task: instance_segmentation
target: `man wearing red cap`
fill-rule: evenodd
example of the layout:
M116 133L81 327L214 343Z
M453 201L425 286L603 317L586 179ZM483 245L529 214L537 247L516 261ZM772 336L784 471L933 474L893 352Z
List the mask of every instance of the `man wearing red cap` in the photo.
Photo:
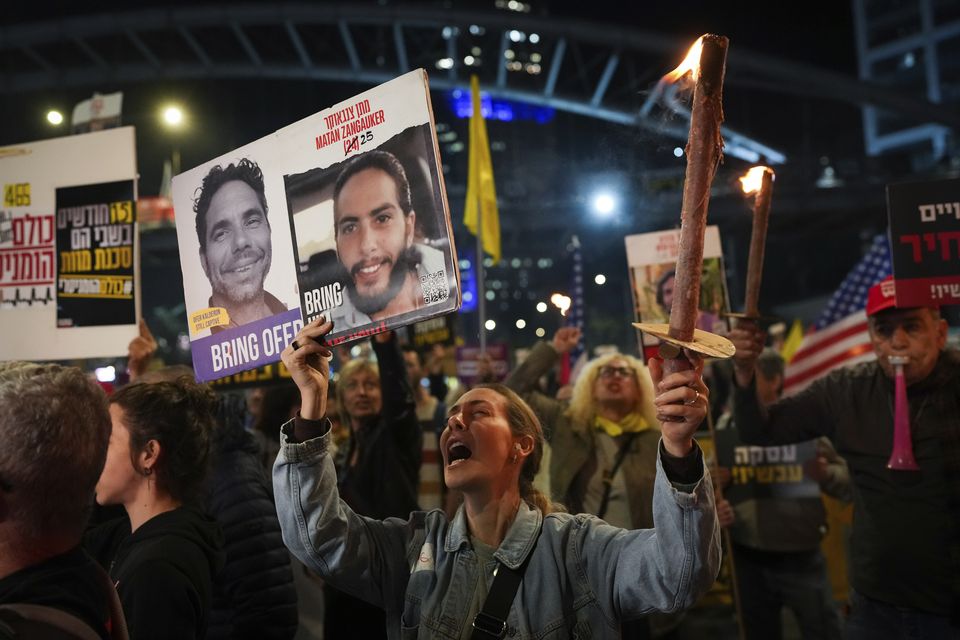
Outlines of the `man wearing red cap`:
M764 336L754 324L741 323L729 336L737 348L735 359L735 418L744 441L756 444L787 444L827 435L849 464L854 484L854 514L850 556L851 608L845 635L850 640L896 638L960 639L960 356L945 348L947 327L937 308L897 308L890 279L870 289L867 307L869 333L878 360L831 372L799 393L762 410L756 399L754 365L763 348ZM903 372L907 387L913 451L920 470L912 472L887 468L893 446L895 366L890 358L906 357Z

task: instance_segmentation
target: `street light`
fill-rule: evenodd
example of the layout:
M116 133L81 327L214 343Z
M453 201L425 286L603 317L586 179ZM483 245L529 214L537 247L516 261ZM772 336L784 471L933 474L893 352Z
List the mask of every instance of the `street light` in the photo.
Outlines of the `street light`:
M613 195L607 192L600 192L593 197L592 204L593 211L598 218L609 218L613 212L616 206L616 201Z
M64 120L62 113L54 109L52 109L47 112L46 117L48 123L54 126L58 126L62 124Z
M173 104L169 104L162 108L161 115L161 119L166 128L172 131L179 131L184 129L186 124L186 115L183 109L179 105ZM174 142L174 146L172 151L170 164L171 170L171 175L177 175L180 171L180 151L178 142Z
M181 126L184 120L184 114L182 109L175 105L171 105L164 108L162 115L164 123L169 126L175 128Z

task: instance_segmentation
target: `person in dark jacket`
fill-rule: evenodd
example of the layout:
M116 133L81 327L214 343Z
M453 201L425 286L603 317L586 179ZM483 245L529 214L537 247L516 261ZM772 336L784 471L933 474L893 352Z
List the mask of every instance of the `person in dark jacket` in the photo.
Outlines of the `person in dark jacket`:
M226 393L220 395L217 401L216 425L212 433L211 469L206 487L204 505L206 510L220 525L224 538L225 563L214 581L212 606L207 636L210 640L229 639L285 640L295 636L298 625L297 596L292 575L290 555L283 543L269 479L261 462L261 449L254 435L244 429L247 409L243 396ZM143 383L172 382L181 377L193 379L193 370L188 366L174 365L144 373L136 380ZM131 360L134 353L135 339L130 345Z
M190 503L191 498L198 495L207 472L216 398L211 391L185 377L173 382L131 385L117 392L110 400L111 432L106 461L96 489L98 504L122 504L128 517L103 524L88 534L88 547L116 584L132 640L205 638L213 589L213 578L222 566L222 535L216 522Z
M205 505L208 511L222 527L225 543L226 562L215 583L208 639L230 640L283 640L295 637L298 624L297 595L294 586L289 553L283 543L276 511L259 456L259 447L253 434L243 428L244 398L233 395L221 395L213 443L214 452Z
M104 392L78 368L49 364L9 362L0 364L0 524L0 625L7 625L24 637L34 637L11 608L23 605L40 606L69 615L104 639L109 637L109 585L94 562L79 545L89 517L94 488L103 466L111 427Z
M291 383L284 383L265 389L260 394L259 411L254 417L251 429L260 449L260 460L266 475L268 477L280 446L279 435L276 425L284 423L296 414L300 401L296 387ZM249 407L250 400L248 394L247 402ZM269 489L272 496L272 485Z
M343 422L350 427L350 435L338 472L340 492L344 499L357 513L373 518L406 517L418 509L417 494L421 454L421 430L417 418L413 393L399 348L393 332L376 335L372 340L377 366L365 360L352 360L342 368L337 387L337 394ZM384 637L385 619L383 610L328 587L326 605L325 638L363 637L368 638Z
M853 487L853 518L850 561L850 606L843 637L853 640L913 637L925 639L960 638L960 481L960 354L946 347L948 326L937 307L898 307L893 280L889 279L869 288L866 307L867 325L876 360L832 371L795 394L763 408L757 396L755 365L765 338L754 322L741 322L729 337L736 347L734 415L744 442L765 446L787 444L827 435L849 464ZM917 470L892 468L897 411L905 411L909 420L908 438ZM906 397L897 398L897 363L903 357L900 374Z
M344 423L350 428L350 436L339 472L340 492L357 512L372 518L405 517L418 508L417 488L421 458L421 433L416 414L414 396L399 348L392 332L372 338L377 365L365 360L353 360L342 368L337 388L338 399Z

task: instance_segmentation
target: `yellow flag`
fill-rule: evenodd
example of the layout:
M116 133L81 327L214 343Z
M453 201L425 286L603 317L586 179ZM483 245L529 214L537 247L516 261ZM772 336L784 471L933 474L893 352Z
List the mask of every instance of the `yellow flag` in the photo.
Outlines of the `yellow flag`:
M464 220L465 226L476 236L479 222L481 228L483 249L492 256L494 262L499 262L501 258L500 224L489 143L484 119L482 114L478 79L475 74L471 79L473 113L470 119L469 136L469 165Z
M795 319L787 335L781 348L781 355L786 363L790 362L798 349L803 339L804 335L803 324L799 319Z

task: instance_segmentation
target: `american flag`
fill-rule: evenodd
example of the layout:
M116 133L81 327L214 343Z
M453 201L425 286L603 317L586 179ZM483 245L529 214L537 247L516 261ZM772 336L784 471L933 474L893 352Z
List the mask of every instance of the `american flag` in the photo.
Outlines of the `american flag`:
M784 386L784 396L798 392L820 377L837 368L875 359L869 336L865 308L868 291L872 286L892 273L890 250L886 235L878 235L874 239L871 247L864 257L848 274L819 317L812 332L805 336L799 348L786 367Z
M571 305L569 313L569 326L574 326L581 330L580 342L569 353L565 354L561 361L560 384L567 384L573 382L582 365L581 360L585 352L585 344L583 332L585 315L583 279L583 259L581 245L577 236L573 236L571 243L572 247L573 276L571 285Z

